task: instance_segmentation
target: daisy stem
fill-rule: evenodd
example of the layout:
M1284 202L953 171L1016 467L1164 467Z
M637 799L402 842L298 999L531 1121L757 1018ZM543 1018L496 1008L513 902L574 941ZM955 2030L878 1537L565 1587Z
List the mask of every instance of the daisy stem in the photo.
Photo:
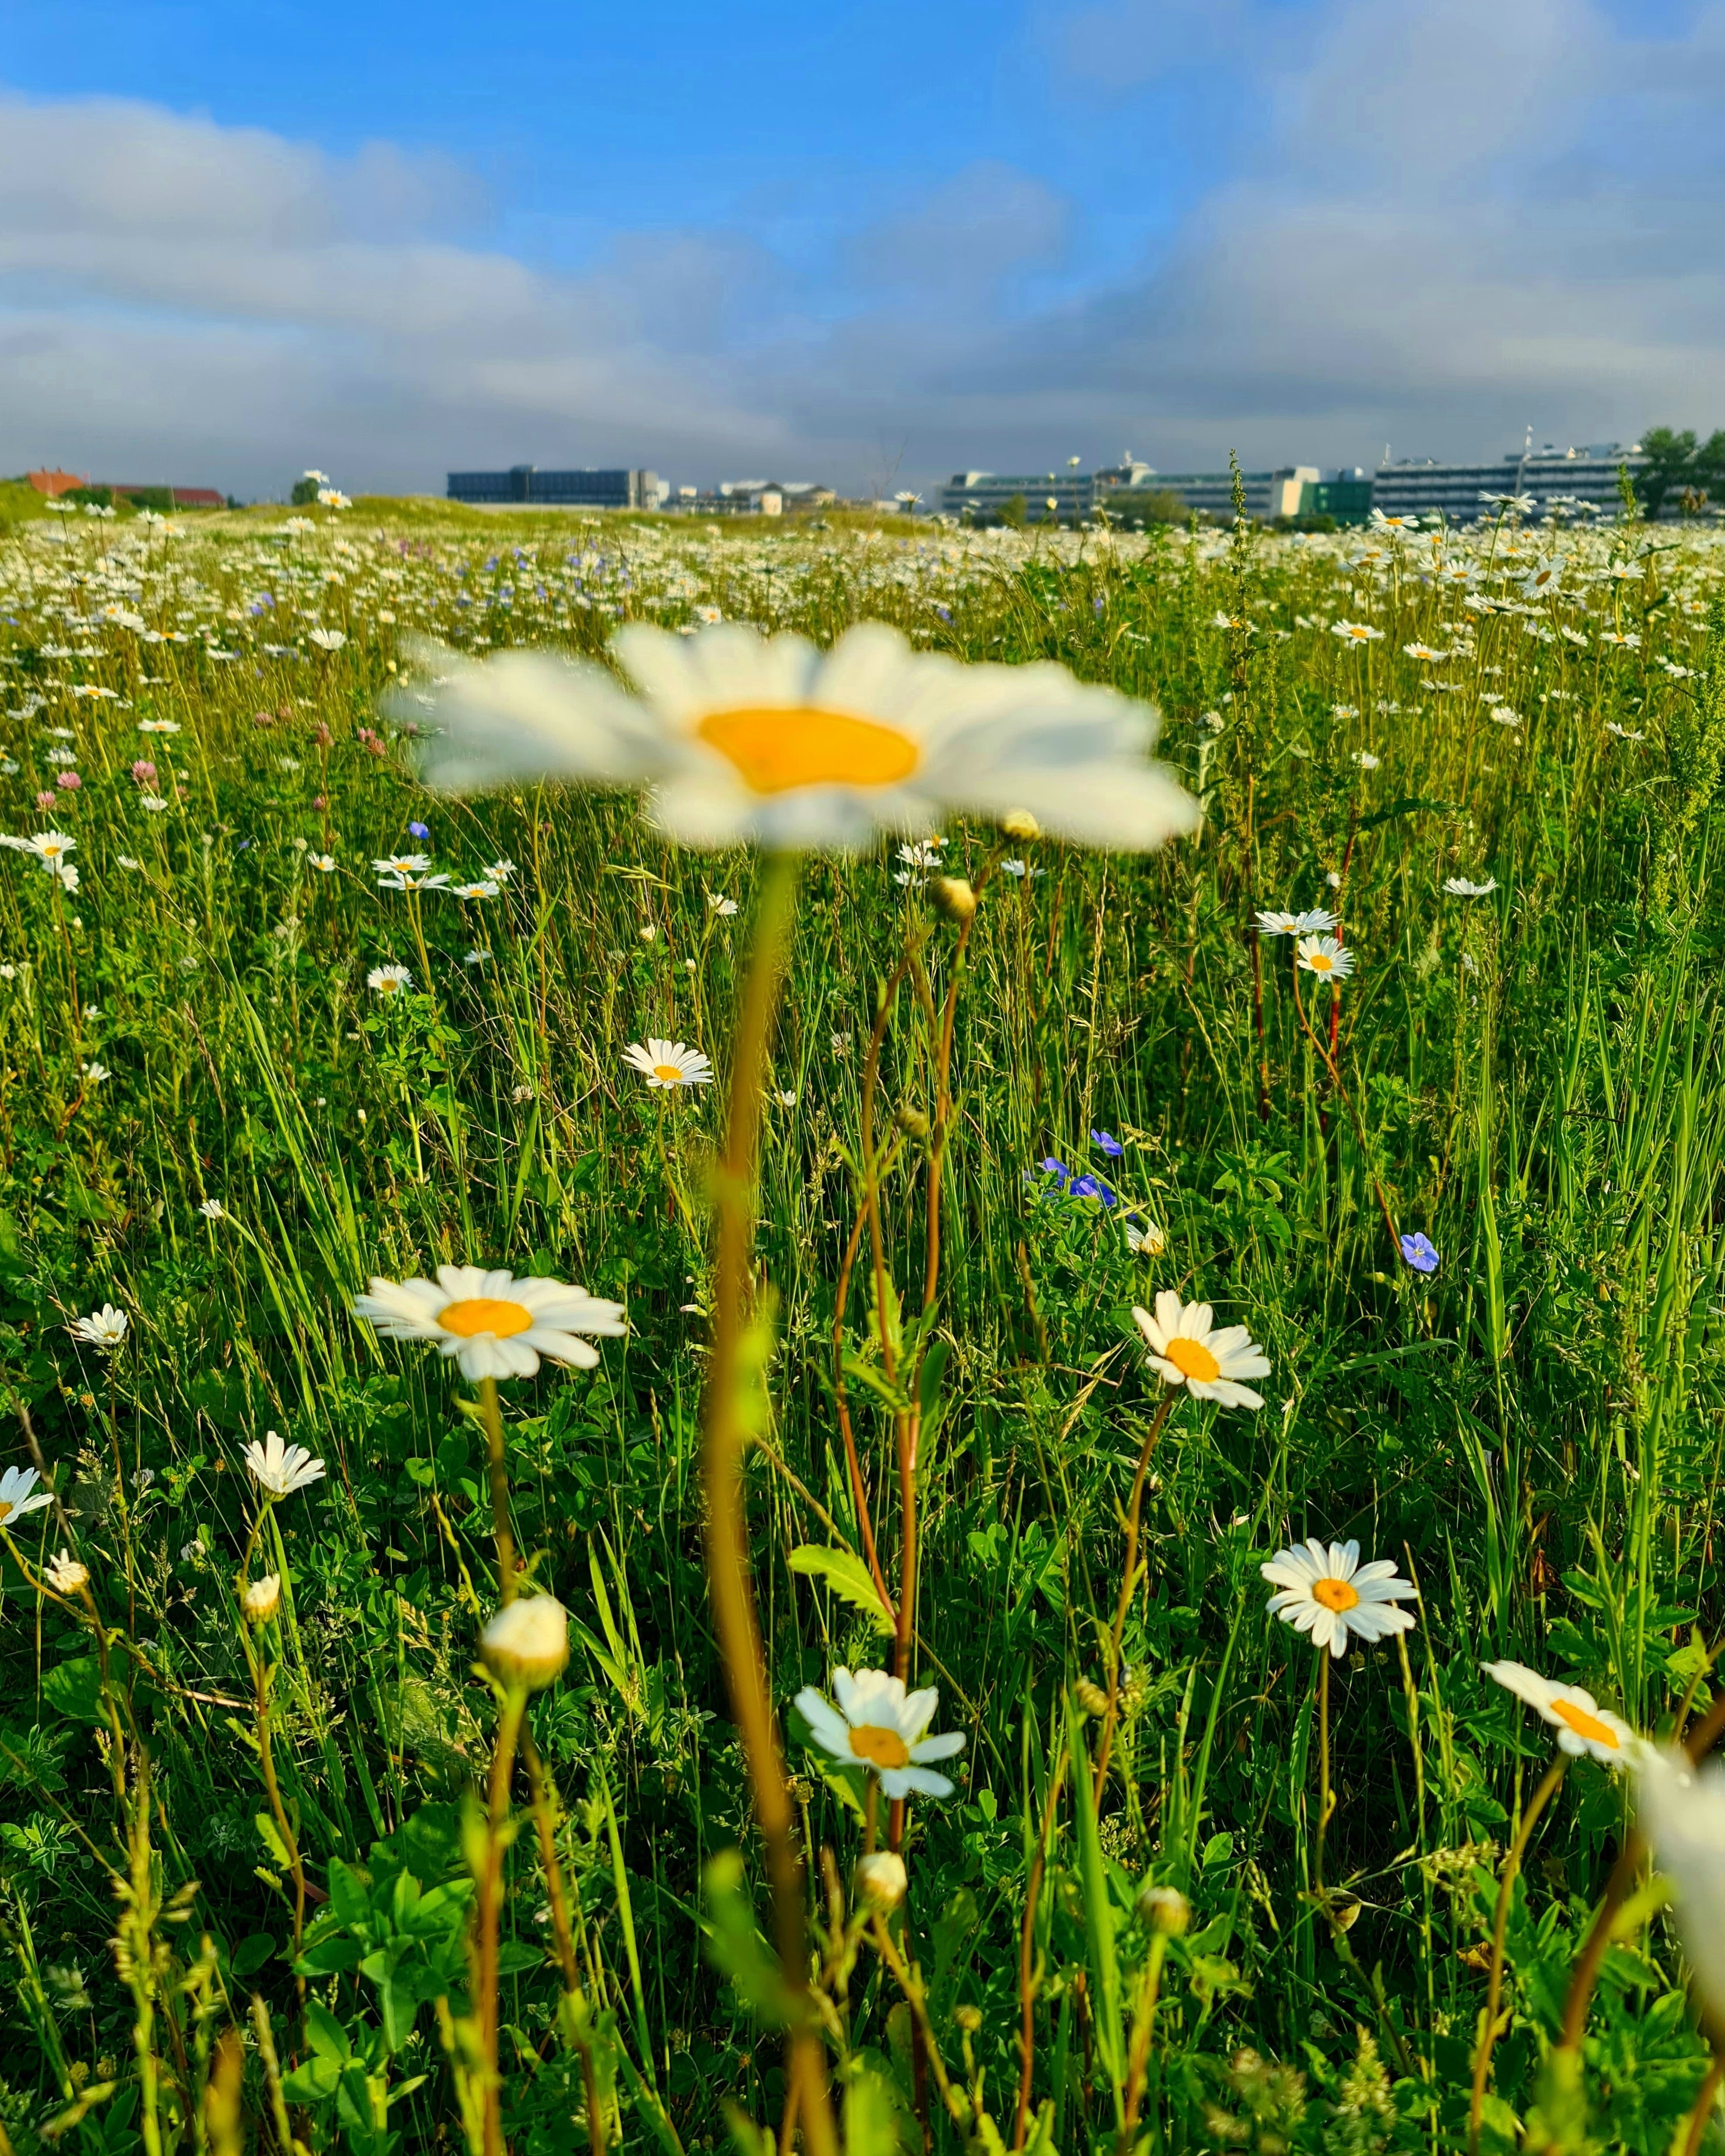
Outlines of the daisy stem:
M480 1380L481 1415L487 1438L490 1486L498 1568L499 1595L501 1605L506 1607L515 1598L516 1589L515 1548L509 1517L509 1487L500 1401L495 1378L489 1374Z
M254 1652L249 1639L244 1640L252 1667L254 1691L254 1711L259 1763L273 1820L285 1850L295 1887L294 1952L296 1961L302 1948L306 1894L305 1873L296 1835L284 1805L274 1764L270 1720L270 1693L275 1669L260 1648ZM305 1996L305 1979L295 1978L301 2002Z
M526 1704L526 1693L517 1686L505 1694L490 1776L488 1815L478 1898L478 2013L482 2052L484 2156L504 2156L499 2049L499 1999L500 1924L511 1778Z
M1530 1800L1505 1861L1495 1913L1486 2004L1474 2065L1468 2139L1470 2156L1477 2156L1484 2101L1497 2030L1497 2016L1502 1995L1505 1941L1514 1883L1535 1825L1562 1782L1568 1762L1560 1752Z
M1565 1999L1558 2049L1579 2053L1584 2036L1588 2010L1600 1966L1609 1946L1615 1920L1628 1897L1645 1850L1640 1834L1632 1827L1627 1831L1607 1882L1601 1903L1574 1965Z
M1331 1655L1327 1647L1319 1649L1320 1805L1315 1843L1313 1869L1314 1893L1327 1915L1328 1905L1322 1879L1327 1831L1333 1805L1330 1774L1329 1720Z
M814 2156L836 2156L836 2138L820 2051L814 2035L806 1994L803 1912L789 1796L769 1695L751 1576L742 1470L751 1376L742 1350L754 1223L753 1194L763 1073L791 930L797 880L795 858L775 854L766 860L757 895L752 950L733 1047L724 1142L716 1173L716 1303L706 1411L705 1461L709 1585L721 1658L744 1752L773 1886L777 1948L791 2005L788 2082L797 2089L803 2131Z
M1717 2100L1722 2082L1725 2082L1725 2056L1716 2051L1709 2070L1691 2111L1681 2156L1699 2156L1707 2123Z
M1137 1573L1138 1545L1143 1495L1149 1463L1174 1402L1173 1389L1165 1388L1141 1449L1127 1517L1126 1546L1122 1578L1111 1635L1108 1672L1108 1690L1093 1787L1093 1801L1099 1804L1105 1783L1118 1714L1122 1644Z

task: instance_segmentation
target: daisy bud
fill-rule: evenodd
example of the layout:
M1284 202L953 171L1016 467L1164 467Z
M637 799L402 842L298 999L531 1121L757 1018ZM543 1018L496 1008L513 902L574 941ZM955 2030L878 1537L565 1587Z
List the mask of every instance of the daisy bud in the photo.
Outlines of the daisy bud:
M279 1575L270 1574L248 1584L243 1593L242 1602L244 1614L254 1625L263 1625L275 1616L279 1605L281 1584Z
M538 1691L553 1682L562 1671L568 1656L567 1620L563 1606L550 1595L535 1595L514 1602L495 1615L480 1633L480 1656L492 1672L506 1685Z
M925 1113L909 1104L901 1106L895 1113L895 1121L897 1127L908 1137L918 1140L927 1139L931 1127Z
M978 2032L982 2025L982 2013L974 2005L966 2004L954 2010L954 2020L960 2030L967 2035L973 2035Z
M857 1899L871 1914L890 1914L903 1902L907 1889L907 1873L902 1859L893 1852L881 1851L860 1857L855 1866L852 1880Z
M1089 1715L1100 1717L1106 1714L1107 1708L1106 1694L1090 1679L1080 1678L1075 1686L1075 1692L1080 1704Z
M1035 839L1041 836L1041 828L1036 818L1028 809L1016 808L1009 812L1001 820L1000 828L1004 834L1014 840L1021 842Z
M1168 1938L1183 1935L1189 1925L1190 1908L1188 1900L1177 1888L1147 1883L1137 1893L1136 1907L1139 1916L1154 1932Z
M930 899L936 910L960 927L968 923L974 917L978 903L976 893L969 882L963 878L939 876L932 879L929 886Z

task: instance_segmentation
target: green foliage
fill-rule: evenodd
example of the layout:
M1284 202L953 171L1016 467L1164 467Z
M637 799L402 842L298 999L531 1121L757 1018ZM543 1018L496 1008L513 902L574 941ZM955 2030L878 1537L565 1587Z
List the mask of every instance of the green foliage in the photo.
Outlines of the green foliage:
M0 547L0 829L75 836L77 889L0 853L0 1368L64 1509L30 1514L0 1565L0 2116L19 2151L193 2149L214 2045L245 2032L241 2105L252 2138L380 2156L456 2146L472 2130L475 1851L497 1695L477 1666L477 1626L496 1593L485 1424L470 1386L413 1343L384 1342L350 1315L378 1273L391 1279L462 1260L576 1279L627 1306L592 1371L547 1368L505 1390L515 1538L532 1583L565 1604L572 1658L530 1709L502 1848L500 2046L510 2148L587 2146L590 2105L619 2149L762 2146L783 2118L784 2023L770 1888L707 1609L701 1435L712 1307L712 1169L755 865L676 855L628 802L523 790L462 803L429 798L413 778L408 634L601 653L619 619L692 628L706 608L827 639L864 614L974 661L1053 660L1161 706L1161 754L1204 801L1201 835L1143 861L1036 841L986 886L959 993L939 1292L925 1301L926 1193L951 930L927 923L914 870L888 850L810 864L770 1050L747 1469L756 1589L830 2020L822 2023L852 2152L1011 2145L1029 1967L1027 2147L1069 2150L1461 2150L1504 1851L1550 1754L1545 1729L1481 1673L1500 1656L1587 1687L1651 1732L1705 1701L1722 1616L1718 562L1702 536L1527 529L1511 521L1435 547L1363 535L828 532L716 537L643 519L482 518L440 504L236 517L180 535L69 516L50 539L32 521ZM1707 2065L1669 1920L1651 1898L1610 1948L1579 2073L1553 2051L1580 1938L1620 1844L1626 1799L1605 1770L1579 1760L1542 1817L1508 1909L1504 1999L1481 2146L1589 2146L1664 2155L1685 2123ZM790 1702L889 1658L907 1473L919 1495L916 1681L938 1691L955 1794L908 1815L908 1895L885 1919L901 1985L850 1892L870 1827L866 1783L819 1751ZM1258 1566L1297 1536L1357 1540L1419 1579L1405 1663L1394 1641L1354 1648L1332 1676L1335 1811L1315 1892L1317 1732L1307 1643L1266 1617ZM1124 1553L1122 1522L1162 1397L1133 1309L1172 1289L1249 1329L1271 1363L1261 1413L1183 1394L1148 1460L1108 1771L1091 1797ZM861 1081L880 984L913 946L879 1066L882 1204L878 1291L865 1232L841 1311L840 1267L860 1216ZM1257 909L1337 910L1358 969L1332 1009ZM621 1051L651 1033L701 1046L721 1084L647 1095ZM260 1522L243 1449L272 1429L326 1461ZM459 883L511 863L492 897L380 890L372 861L418 850ZM36 1584L64 1544L88 1567L101 1636L77 1596ZM994 834L958 819L946 834L954 870L981 879ZM932 2093L907 1990L919 1986L956 2107ZM112 1353L78 1341L74 1317L112 1302L130 1321ZM282 1580L277 1614L248 1628L235 1575ZM1373 1188L1437 1270L1411 1271L1392 1243ZM1143 1885L1179 1890L1190 1923L1171 1936ZM274 1799L259 1738L258 1665L268 1671Z

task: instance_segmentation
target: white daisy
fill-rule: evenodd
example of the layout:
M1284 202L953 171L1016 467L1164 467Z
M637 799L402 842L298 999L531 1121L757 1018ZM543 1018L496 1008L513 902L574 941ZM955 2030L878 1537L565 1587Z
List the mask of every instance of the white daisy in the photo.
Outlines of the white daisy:
M307 855L308 865L325 874L334 873L337 865L335 857L326 853Z
M1301 968L1321 978L1336 980L1346 979L1353 970L1353 955L1331 934L1302 935L1296 944L1296 963Z
M1573 1757L1588 1756L1619 1768L1636 1764L1645 1745L1620 1717L1599 1707L1591 1692L1581 1688L1550 1681L1517 1661L1502 1661L1482 1665L1485 1673L1534 1709L1558 1731L1558 1748Z
M374 858L372 864L374 870L380 877L388 875L421 875L430 868L429 856L417 854L399 854L388 857Z
M60 832L51 830L27 837L0 836L0 844L13 850L31 855L46 870L64 874L66 858L77 844L75 839Z
M691 845L858 849L881 831L925 836L957 809L997 819L1032 800L1043 829L1081 844L1146 850L1196 825L1197 807L1167 772L1145 760L1158 716L1110 689L1081 683L1056 664L966 665L942 654L914 651L902 634L880 623L864 623L824 653L794 634L765 639L752 629L727 624L686 638L638 623L619 631L614 649L642 693L634 698L598 666L516 650L481 664L439 653L434 732L421 751L430 783L458 790L544 778L651 787L651 817L672 839Z
M411 985L413 977L407 967L396 963L370 969L367 974L367 985L372 990L387 997L393 997Z
M1142 1220L1129 1215L1124 1222L1125 1236L1129 1250L1135 1255L1160 1256L1166 1250L1166 1237L1163 1229L1153 1220L1145 1216Z
M1269 1375L1271 1366L1243 1326L1214 1329L1212 1306L1203 1303L1183 1305L1176 1291L1166 1289L1158 1295L1154 1316L1142 1306L1134 1306L1133 1317L1151 1349L1150 1364L1169 1385L1184 1384L1194 1397L1255 1410L1262 1408L1262 1396L1238 1380Z
M1338 916L1324 908L1314 908L1296 912L1276 911L1260 911L1255 916L1260 935L1302 935L1332 932L1338 926Z
M38 1476L35 1470L9 1467L0 1476L0 1528L9 1528L27 1515L48 1507L53 1501L51 1492L46 1488L37 1490Z
M110 1304L105 1303L100 1309L88 1316L74 1319L66 1329L79 1342L105 1350L117 1348L124 1340L128 1328L128 1320L125 1313Z
M262 1445L254 1440L248 1445L243 1455L246 1466L264 1491L277 1497L285 1497L314 1483L326 1476L326 1463L297 1444L285 1445L278 1431L269 1430Z
M449 876L446 871L423 875L409 874L394 874L381 875L377 878L378 888L408 892L444 888L449 884Z
M644 1075L650 1090L670 1090L711 1083L714 1075L711 1060L701 1050L651 1036L644 1049L639 1044L630 1044L624 1052L623 1060Z
M1366 624L1337 619L1331 624L1331 633L1345 641L1359 644L1382 639L1385 632Z
M1305 1543L1283 1551L1260 1566L1261 1577L1281 1590L1271 1598L1267 1609L1338 1658L1346 1653L1351 1632L1368 1643L1412 1628L1414 1614L1394 1605L1417 1593L1411 1584L1397 1577L1393 1562L1382 1560L1359 1566L1358 1542L1326 1546L1312 1537Z
M932 1687L908 1693L902 1681L880 1670L853 1673L843 1666L834 1672L834 1686L839 1704L837 1711L819 1690L807 1686L797 1694L796 1703L816 1741L838 1760L875 1772L886 1796L896 1800L915 1794L940 1798L952 1794L954 1785L947 1777L931 1771L926 1763L952 1757L963 1748L966 1740L962 1732L932 1737L924 1735L938 1705L938 1691Z
M453 895L463 900L482 900L492 898L499 895L501 886L495 880L485 879L461 885L450 886Z
M202 1202L198 1209L201 1214L211 1220L217 1220L226 1217L226 1210L221 1200L211 1198Z
M434 1282L418 1276L399 1283L373 1276L369 1293L355 1299L354 1314L372 1322L384 1337L429 1341L446 1358L455 1358L468 1378L531 1376L537 1373L541 1357L557 1363L592 1368L598 1361L598 1351L578 1334L620 1337L627 1330L622 1304L593 1297L581 1286L545 1277L516 1278L509 1270L444 1265Z
M1496 878L1489 878L1484 882L1476 882L1462 877L1452 877L1445 880L1443 888L1447 895L1469 898L1477 898L1487 895L1497 887Z
M1725 1767L1715 1761L1697 1770L1681 1750L1657 1751L1647 1746L1640 1761L1635 1788L1637 1821L1652 1851L1656 1865L1670 1885L1681 1936L1697 1980L1715 2017L1725 2011Z

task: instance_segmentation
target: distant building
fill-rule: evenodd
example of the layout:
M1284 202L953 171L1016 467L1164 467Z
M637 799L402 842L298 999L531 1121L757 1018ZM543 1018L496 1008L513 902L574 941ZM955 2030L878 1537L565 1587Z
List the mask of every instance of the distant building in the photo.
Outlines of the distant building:
M172 487L157 483L125 483L103 482L99 484L115 498L132 501L142 506L161 509L223 509L226 505L226 498L220 490L207 488Z
M942 515L962 518L966 516L996 518L1014 502L1021 503L1029 522L1049 521L1050 496L1056 505L1052 515L1065 521L1088 517L1095 506L1097 483L1096 476L1067 470L1059 474L1005 475L975 470L954 474L939 490L939 509Z
M28 483L36 492L50 499L55 499L71 490L90 485L86 477L57 470L44 469L28 472L25 476Z
M1492 497L1532 497L1540 510L1579 501L1613 513L1620 510L1619 467L1627 465L1632 477L1645 465L1639 444L1609 443L1560 450L1548 443L1541 451L1510 452L1494 464L1462 465L1407 459L1379 465L1373 480L1372 506L1387 516L1441 516L1450 523L1468 523L1493 514Z
M1233 517L1235 476L1232 470L1163 473L1130 458L1120 466L1101 470L1094 476L1097 498L1106 508L1111 497L1140 490L1174 495L1189 511L1227 521ZM1321 479L1317 467L1295 466L1240 474L1247 516L1261 521L1301 515L1303 489Z
M1327 479L1311 480L1302 486L1297 514L1301 518L1328 517L1339 526L1366 524L1373 504L1373 481L1361 468L1341 468Z
M814 482L750 479L721 481L715 490L681 485L668 496L666 506L680 511L712 517L748 515L778 517L789 511L830 506L837 498L834 489Z
M643 470L542 470L531 465L520 465L501 472L451 472L448 475L447 499L469 504L637 510L655 508L661 498L656 474Z

